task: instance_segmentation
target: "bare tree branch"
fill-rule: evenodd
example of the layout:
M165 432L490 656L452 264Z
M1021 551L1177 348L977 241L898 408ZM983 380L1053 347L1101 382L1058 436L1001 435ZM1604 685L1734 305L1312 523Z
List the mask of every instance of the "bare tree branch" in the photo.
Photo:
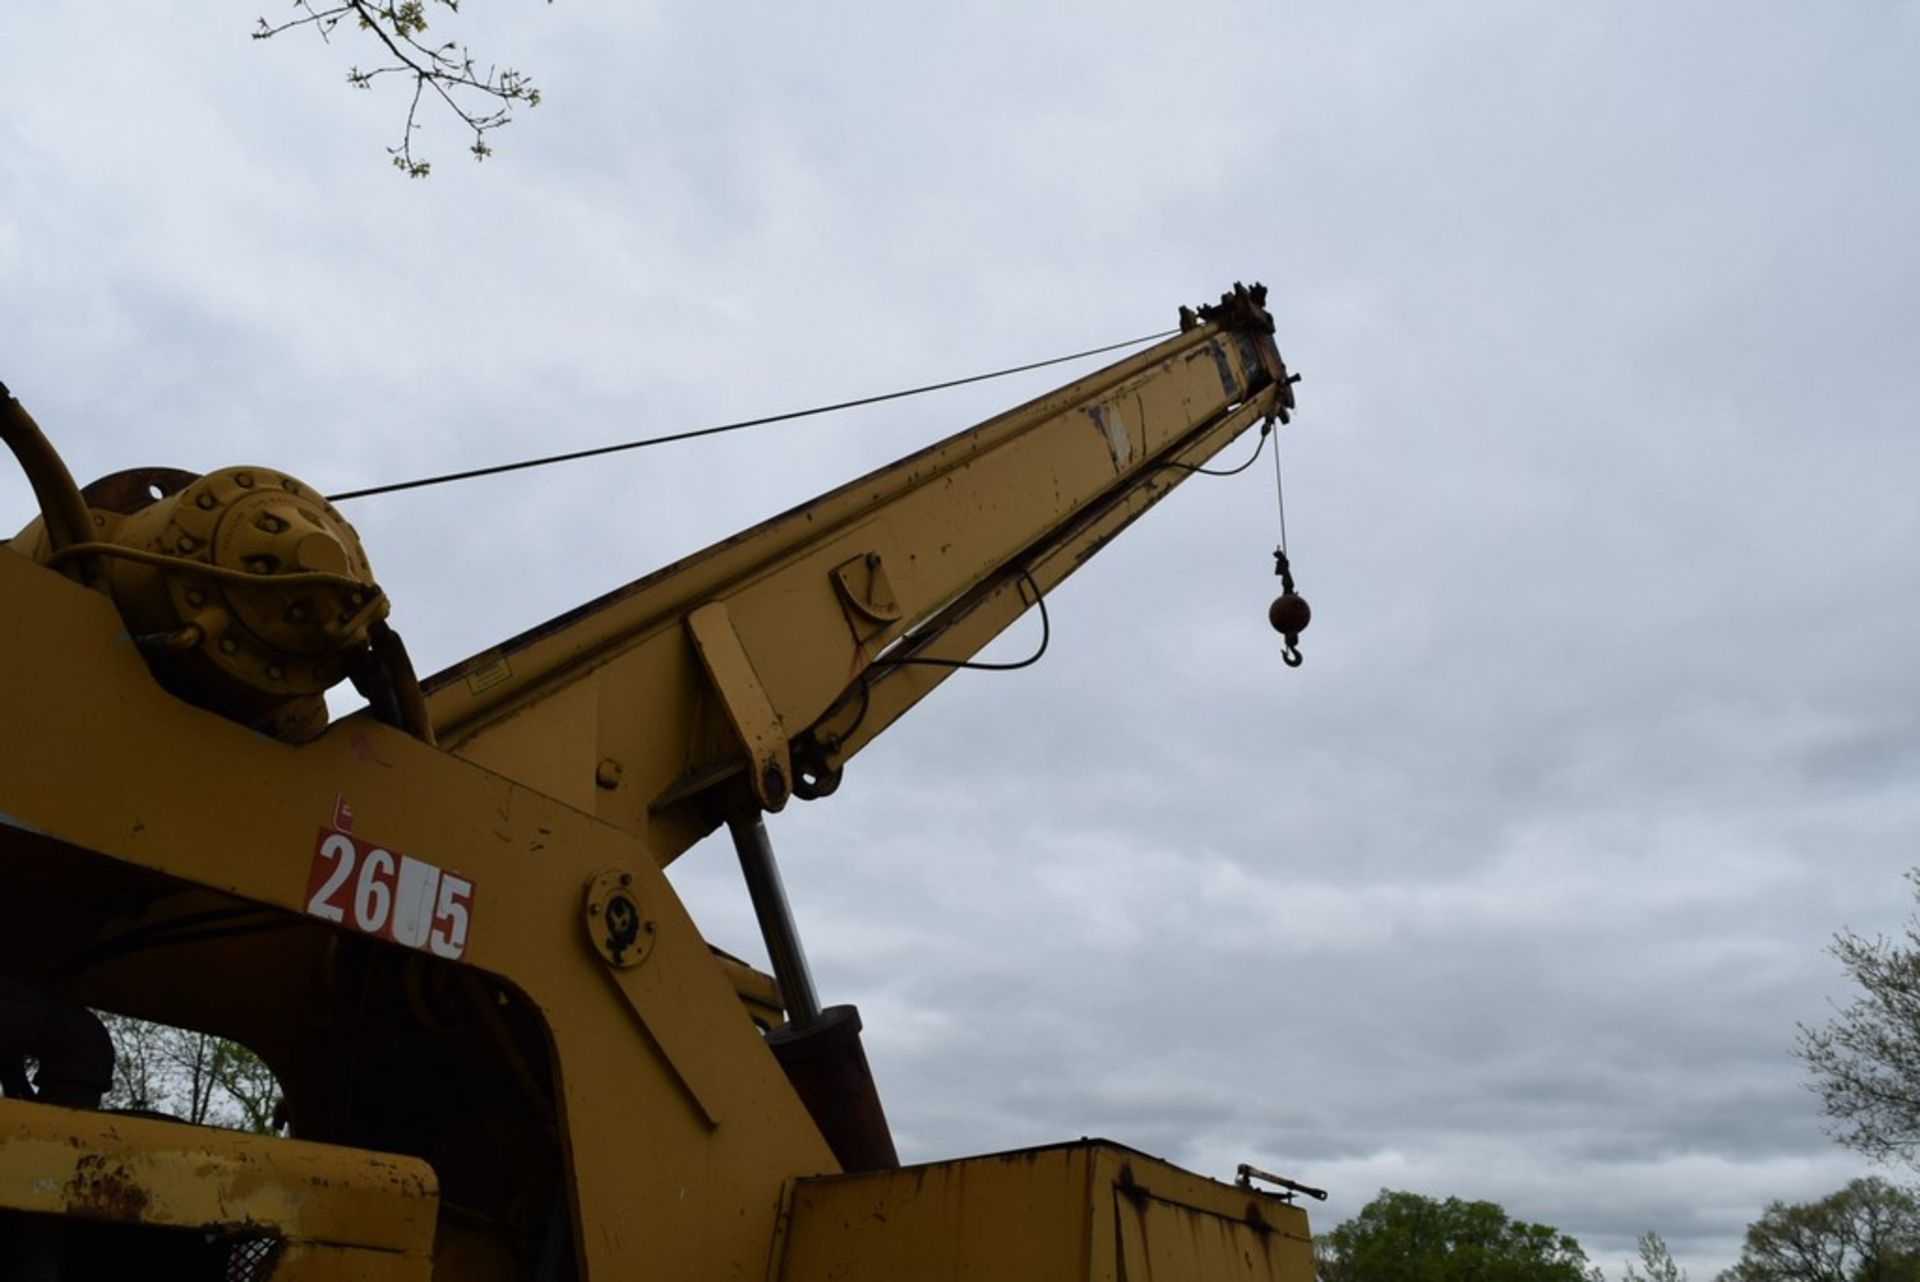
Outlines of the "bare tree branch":
M327 43L341 20L351 18L381 46L384 61L369 69L351 66L346 77L353 87L370 90L378 77L396 74L413 80L400 143L387 149L395 166L410 177L426 177L432 163L414 152L421 103L429 91L471 132L470 153L478 160L493 154L487 135L509 123L516 106L538 107L541 93L521 71L488 65L483 72L467 45L455 40L427 43L427 0L342 0L316 5L314 0L293 0L294 17L278 24L260 17L252 37L266 40L296 28L311 28ZM459 0L431 0L451 12L458 12Z

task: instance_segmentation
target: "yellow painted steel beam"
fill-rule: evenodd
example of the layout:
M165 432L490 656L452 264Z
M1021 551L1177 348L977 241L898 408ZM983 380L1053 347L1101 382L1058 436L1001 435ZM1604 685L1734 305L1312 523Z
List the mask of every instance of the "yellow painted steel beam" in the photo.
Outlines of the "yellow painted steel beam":
M538 1012L554 1084L556 1160L562 1162L583 1277L753 1277L763 1268L782 1184L796 1174L836 1171L837 1163L744 1011L731 983L647 848L629 834L390 727L350 718L300 747L273 742L161 691L128 639L110 601L15 553L0 548L0 598L32 625L0 630L0 664L33 679L0 683L0 724L34 731L0 736L0 900L25 904L44 894L56 864L85 868L100 905L203 887L280 913L299 926L259 936L262 948L317 931L310 966L326 965L325 936L365 936L370 912L394 906L398 881L384 895L357 874L328 898L330 860L319 853L338 836L440 869L466 888L413 947L391 927L375 942L389 962L472 971ZM269 1047L268 1031L298 1032L324 1020L329 971L285 973L277 1002L261 1003L256 982L183 992L169 988L170 956L164 950L85 975L87 1001ZM631 874L630 892L653 931L644 963L615 971L595 949L587 927L587 889L609 868ZM447 1081L430 1076L357 1085L396 1098L446 1091ZM83 945L94 939L92 917L40 915L44 929Z
M906 654L964 660L1131 521L1242 432L1291 408L1290 382L1257 291L1228 296L1215 319L890 465L457 665L425 682L433 728L448 749L644 837L660 861L667 863L720 822L715 792L727 788L726 805L777 809L813 775L825 776L942 679L934 668L900 669ZM864 693L871 706L857 732L835 734L830 721L851 722L850 698Z
M802 1179L791 1189L770 1282L891 1282L902 1277L931 1282L991 1277L996 1282L1313 1282L1315 1269L1305 1212L1280 1196L1212 1181L1106 1140L1087 1140L887 1171Z
M427 1163L397 1155L268 1137L170 1122L0 1098L0 1209L236 1237L269 1236L289 1245L331 1248L310 1257L322 1261L311 1268L282 1257L275 1277L427 1279L431 1274L437 1205L436 1178Z
M1215 451L1292 400L1256 296L1212 322L914 455L458 666L431 684L429 713L451 752L363 714L298 745L270 740L163 691L109 599L0 547L0 597L18 626L0 630L0 726L0 879L0 917L13 944L5 974L71 1000L231 1037L257 1048L280 1075L304 1137L394 1148L439 1165L438 1266L443 1277L509 1277L564 1197L583 1278L763 1276L792 1180L839 1169L829 1148L746 1014L729 973L697 931L661 868L720 819L714 802L774 807L809 769L816 783L937 684L946 671L899 660L967 658ZM0 1127L28 1117L0 1176L32 1187L0 1207L69 1217L90 1212L65 1193L85 1162L118 1161L158 1214L187 1217L208 1209L181 1172L192 1154L225 1153L208 1170L269 1170L263 1189L305 1180L300 1162L364 1161L344 1148L235 1137L230 1146L101 1129L133 1123L33 1104L0 1111ZM304 1219L282 1263L300 1277L418 1277L415 1247L366 1246L390 1212L361 1208L371 1227L331 1229ZM435 1109L469 1084L504 1081L507 1108ZM479 994L483 1017L440 1019L458 993ZM1117 1177L1087 1167L1094 1205Z
M946 664L971 657L1033 606L1032 588L1044 595L1164 496L1185 472L1167 465L1160 475L1085 511L1079 519L1021 559L1018 571L1000 574L939 613L902 646L868 669L863 689L855 689L816 725L814 738L828 767L837 767L894 722L957 669ZM1225 417L1177 459L1193 467L1268 413L1270 391Z

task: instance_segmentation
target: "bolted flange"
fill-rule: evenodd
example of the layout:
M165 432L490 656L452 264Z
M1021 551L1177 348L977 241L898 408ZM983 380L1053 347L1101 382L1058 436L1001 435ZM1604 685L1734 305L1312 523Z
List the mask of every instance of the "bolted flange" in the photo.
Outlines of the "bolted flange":
M607 964L623 969L639 966L650 955L657 933L657 923L644 914L632 874L616 870L604 870L587 882L583 910L583 919L589 941Z
M103 556L105 585L161 684L178 696L291 742L310 738L327 724L323 693L342 679L388 611L388 601L374 580L356 531L321 494L269 467L235 467L199 476L175 469L143 468L104 477L81 493L91 506L92 540L119 553ZM55 554L39 521L14 541L17 549L46 560Z

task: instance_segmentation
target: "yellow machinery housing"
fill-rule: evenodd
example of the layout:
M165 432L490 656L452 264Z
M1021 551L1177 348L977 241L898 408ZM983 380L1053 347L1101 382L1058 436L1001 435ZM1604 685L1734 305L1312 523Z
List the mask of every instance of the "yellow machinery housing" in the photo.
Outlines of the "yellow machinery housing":
M330 1279L1256 1279L1307 1282L1313 1274L1305 1217L1288 1196L1207 1181L1102 1140L900 1169L850 1007L821 1006L781 890L763 815L832 793L849 758L1181 480L1248 428L1286 421L1293 397L1259 286L1186 313L1179 336L915 454L418 683L357 536L326 499L270 468L122 473L79 491L17 401L1 396L0 429L32 479L42 513L0 557L7 681L0 685L0 1169L0 1276ZM281 1082L288 1136L253 1136L100 1110L113 1056L93 1009L212 1032L256 1050ZM731 829L775 971L762 974L709 947L666 880L666 865L722 824ZM329 726L321 693L346 676L370 706Z

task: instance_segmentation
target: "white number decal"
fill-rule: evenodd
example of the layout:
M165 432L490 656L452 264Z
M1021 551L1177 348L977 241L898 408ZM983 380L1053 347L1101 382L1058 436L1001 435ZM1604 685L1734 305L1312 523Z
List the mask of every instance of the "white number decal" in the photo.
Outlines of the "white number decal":
M371 935L385 932L391 909L392 895L390 884L395 868L394 856L382 849L376 848L369 851L362 863L354 901L356 928Z
M309 871L307 911L318 918L447 959L460 959L468 943L475 888L471 880L428 863L356 840L349 832L323 827Z
M455 874L447 873L441 876L439 894L429 946L436 955L447 958L457 958L464 952L469 924L469 911L473 890L472 882Z
M320 860L332 860L332 868L317 887L311 887L307 908L308 912L329 921L342 922L344 918L344 909L332 899L351 874L356 861L356 848L351 838L337 832L325 835L316 856L315 873L320 873Z

